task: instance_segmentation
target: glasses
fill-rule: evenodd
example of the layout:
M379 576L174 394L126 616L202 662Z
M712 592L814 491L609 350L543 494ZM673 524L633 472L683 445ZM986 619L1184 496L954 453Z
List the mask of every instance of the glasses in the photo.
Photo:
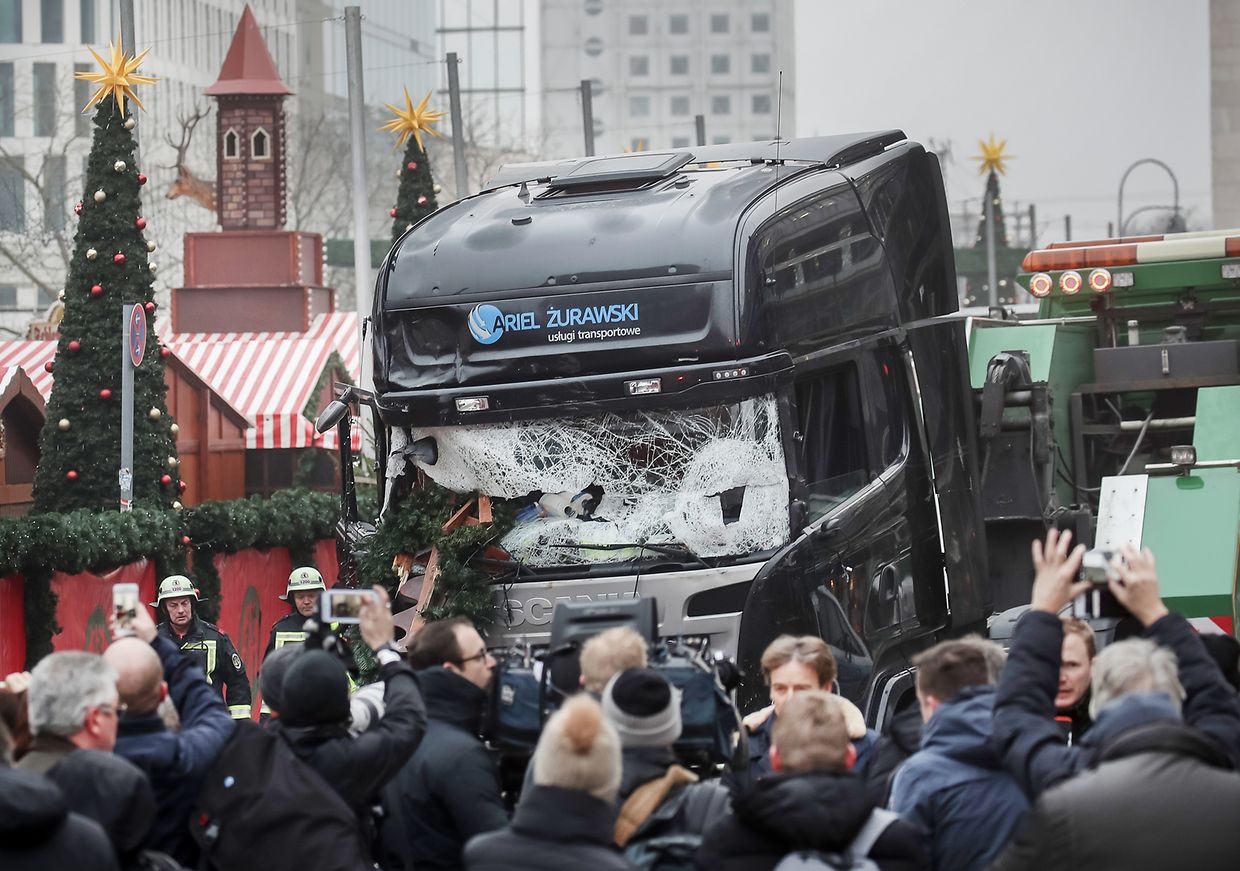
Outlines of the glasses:
M105 713L119 717L125 715L128 709L127 703L118 703L114 705L107 704L98 706L98 710L102 713Z
M489 656L489 652L484 648L482 651L472 656L463 658L455 661L457 664L463 666L471 661L482 660L484 661Z

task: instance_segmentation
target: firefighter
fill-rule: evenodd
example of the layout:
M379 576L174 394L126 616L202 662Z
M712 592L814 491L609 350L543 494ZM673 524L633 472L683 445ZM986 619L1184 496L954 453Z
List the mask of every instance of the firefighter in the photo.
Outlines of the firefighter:
M306 620L317 616L319 609L319 598L325 587L321 574L315 567L298 567L293 570L289 577L286 593L279 598L293 606L294 611L273 624L264 656L288 643L303 643L308 635L302 628Z
M183 575L172 575L161 581L156 602L151 604L161 619L158 632L171 640L200 665L211 685L224 696L232 719L248 719L251 715L251 689L242 660L228 636L216 626L200 618L196 613L195 604L201 601L191 580Z

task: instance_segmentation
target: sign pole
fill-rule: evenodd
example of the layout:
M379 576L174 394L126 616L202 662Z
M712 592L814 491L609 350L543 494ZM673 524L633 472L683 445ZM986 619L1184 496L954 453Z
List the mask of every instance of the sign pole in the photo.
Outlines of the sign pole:
M120 497L120 510L124 512L132 510L133 482L132 470L133 466L134 380L134 367L130 352L131 341L130 328L130 306L122 305L122 384L121 407L121 451L119 477Z

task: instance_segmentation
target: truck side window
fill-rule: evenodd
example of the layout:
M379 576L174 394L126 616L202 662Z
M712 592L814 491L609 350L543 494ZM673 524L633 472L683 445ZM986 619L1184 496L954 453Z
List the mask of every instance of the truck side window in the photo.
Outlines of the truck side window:
M811 375L795 385L799 429L802 434L800 465L807 484L808 521L814 521L869 483L869 469L860 391L855 367L851 363Z
M903 453L905 432L903 397L900 388L900 380L903 376L903 364L898 355L888 348L880 348L863 358L863 370L866 389L865 409L868 415L867 427L872 443L872 457L879 470L889 468L898 460Z

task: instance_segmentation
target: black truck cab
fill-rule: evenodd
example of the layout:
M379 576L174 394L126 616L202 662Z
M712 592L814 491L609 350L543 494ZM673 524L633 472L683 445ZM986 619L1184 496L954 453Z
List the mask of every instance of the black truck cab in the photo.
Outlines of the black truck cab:
M754 676L764 646L782 632L820 635L835 649L842 689L876 720L911 691L908 656L945 632L984 624L986 566L974 476L976 456L963 324L952 318L958 294L938 160L896 130L877 133L717 146L506 167L486 190L429 215L397 242L378 276L374 316L375 401L394 448L446 488L517 500L524 506L502 543L513 567L497 577L496 644L545 639L554 603L656 596L663 635L707 634ZM747 707L762 701L761 677L743 684ZM410 451L430 438L435 451Z

